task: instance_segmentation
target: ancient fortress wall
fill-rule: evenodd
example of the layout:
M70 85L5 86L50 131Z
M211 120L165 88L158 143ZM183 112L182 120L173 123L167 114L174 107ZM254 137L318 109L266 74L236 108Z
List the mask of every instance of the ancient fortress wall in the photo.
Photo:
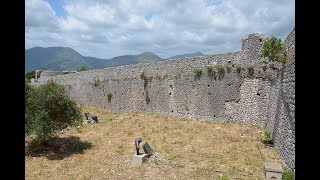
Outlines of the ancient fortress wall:
M285 161L287 165L291 168L295 168L295 31L292 31L286 39L284 43L288 49L288 61L284 67L280 70L279 70L277 78L271 82L271 88L269 101L268 108L268 113L269 115L267 123L267 129L271 132L275 145L279 152L281 156Z
M259 56L264 39L262 35L254 33L242 40L242 50L238 52L178 59L146 64L140 64L108 68L54 76L42 76L35 85L41 84L51 79L65 86L71 98L84 105L103 108L110 111L125 112L149 112L185 118L202 119L249 124L268 128L275 138L275 144L281 155L289 166L294 168L294 135L294 131L288 123L293 122L290 113L294 113L294 88L292 92L292 82L294 87L294 78L288 77L294 74L294 68L289 65L280 72L268 73L261 68L259 64L263 59ZM207 67L219 68L216 65L224 67L225 73L207 71ZM294 45L294 34L285 42ZM201 69L201 76L196 76L195 69ZM293 96L293 109L289 103ZM292 140L283 141L287 136ZM254 69L252 74L250 70L251 65ZM144 72L145 79L140 78ZM291 108L289 115L287 107Z

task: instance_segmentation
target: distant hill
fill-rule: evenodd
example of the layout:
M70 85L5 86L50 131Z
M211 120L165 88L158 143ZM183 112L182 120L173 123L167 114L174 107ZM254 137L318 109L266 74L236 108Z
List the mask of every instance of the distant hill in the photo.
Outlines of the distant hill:
M47 48L39 47L35 47L25 51L25 69L26 71L30 71L38 69L47 70L74 70L82 66L86 66L91 69L91 67L83 56L71 48L67 47L51 47Z
M141 54L135 55L127 55L115 57L111 59L101 59L93 57L87 57L83 56L71 48L67 47L49 47L45 48L41 47L35 47L25 51L25 71L30 72L30 71L39 69L42 70L54 70L58 71L69 70L77 70L79 67L84 66L88 67L90 69L99 69L109 67L142 63L156 62L157 61L162 60L160 57L150 52L146 52Z
M205 55L200 52L196 52L194 53L183 54L179 55L173 56L167 59L185 58L188 57L202 56Z
M108 67L124 65L134 64L143 63L148 63L155 62L160 60L162 59L158 56L150 52L146 52L141 54L135 55L127 55L115 57L113 58L109 61L107 61L105 65Z

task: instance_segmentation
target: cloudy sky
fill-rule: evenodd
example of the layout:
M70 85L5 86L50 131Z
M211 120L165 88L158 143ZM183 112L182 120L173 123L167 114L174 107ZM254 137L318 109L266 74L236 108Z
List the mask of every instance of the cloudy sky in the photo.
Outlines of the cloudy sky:
M205 54L214 54L241 50L241 39L250 33L257 32L267 36L275 35L283 40L295 25L295 0L289 0L25 0L25 48L27 49L38 46L44 47L57 46L71 47L83 55L106 59L127 54L137 54L148 51L156 54L162 58L167 58L173 55L196 52L201 52Z

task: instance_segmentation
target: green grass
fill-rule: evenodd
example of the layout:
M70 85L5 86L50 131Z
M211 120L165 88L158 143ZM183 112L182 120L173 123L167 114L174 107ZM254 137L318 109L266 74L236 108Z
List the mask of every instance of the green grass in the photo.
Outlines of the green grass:
M285 180L294 180L295 178L295 173L293 171L289 170L285 170L282 175L282 179Z

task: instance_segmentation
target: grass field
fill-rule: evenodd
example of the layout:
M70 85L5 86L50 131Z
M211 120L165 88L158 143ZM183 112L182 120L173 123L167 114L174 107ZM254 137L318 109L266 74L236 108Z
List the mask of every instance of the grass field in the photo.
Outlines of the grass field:
M87 107L82 110L98 116L99 123L93 124L85 124L79 128L74 127L60 133L50 141L47 147L25 156L26 174L26 179L247 179L264 179L264 173L263 160L258 149L257 144L264 133L264 129L237 124L219 123L205 121L187 120L145 113L111 113L100 109ZM134 139L142 136L142 144L147 141L155 153L148 161L141 166L132 166L132 156L135 152ZM264 157L267 161L282 162L274 148L260 144L259 146Z

